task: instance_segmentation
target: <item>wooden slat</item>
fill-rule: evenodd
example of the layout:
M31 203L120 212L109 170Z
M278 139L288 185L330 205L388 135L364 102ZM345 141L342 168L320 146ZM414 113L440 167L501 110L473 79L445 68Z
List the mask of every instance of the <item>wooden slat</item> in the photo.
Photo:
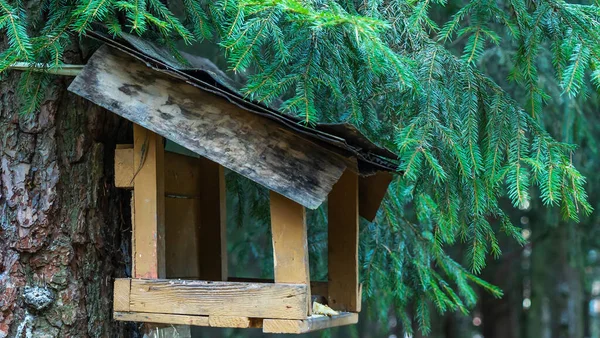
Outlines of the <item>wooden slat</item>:
M347 166L343 157L299 135L284 129L281 124L243 109L220 97L192 86L176 78L149 68L143 63L122 52L103 46L92 56L83 70L69 86L69 90L129 120L168 138L181 145L301 204L314 209L323 203L332 187Z
M114 164L115 176L115 186L119 188L133 188L133 178L134 170L133 168L134 152L133 148L120 148L118 147L115 151L115 160Z
M200 279L200 270L198 252L198 242L196 237L199 230L197 224L198 219L200 216L200 199L177 198L166 197L165 202L165 242L166 264L166 278Z
M283 283L306 284L308 294L306 308L306 313L310 315L311 309L310 298L310 284L309 261L305 208L301 205L271 190L270 195L270 202L271 224L272 233L275 283Z
M130 283L130 279L115 279L114 283L113 306L113 311L122 311L129 312L129 307Z
M199 177L200 197L200 211L198 221L200 228L197 235L198 249L197 253L200 266L200 278L204 280L212 280L219 281L227 279L227 255L226 232L226 209L224 168L216 163L204 158L200 158L197 162L201 170L201 176Z
M388 187L393 178L392 173L380 171L371 176L363 177L359 178L359 215L369 221L373 221L380 207L381 203L387 192Z
M130 206L131 208L131 217L132 233L131 240L132 256L134 251L133 251L136 246L135 236L133 236L133 233L135 233L135 195L131 194ZM134 272L136 271L136 260L132 257L131 264L132 264L131 271Z
M130 312L144 312L195 315L234 316L260 318L303 319L306 315L307 294L305 285L297 284L269 284L197 281L132 279L131 285L130 306Z
M263 324L263 333L283 333L298 334L335 327L340 326L356 324L358 321L358 313L343 313L335 317L319 316L312 316L304 320L293 320L271 319L264 319Z
M262 322L258 321L252 321L249 317L229 316L209 316L209 324L211 327L232 328L246 328L257 327L256 324L259 323L262 327Z
M160 313L126 312L116 311L112 314L114 319L120 321L124 321L143 322L156 324L179 325L185 325L226 328L262 328L262 319L228 316L201 316L177 315Z
M200 197L201 185L200 181L201 177L201 167L199 159L171 152L165 152L164 157L164 162L168 164L165 168L165 194L183 197L195 198ZM115 187L133 189L133 178L135 170L133 162L134 158L134 150L131 148L117 148L115 151Z
M168 196L172 195L182 197L199 198L201 189L200 182L202 176L200 167L199 167L197 158L187 156L171 152L165 152L165 163L167 164L165 168L165 194Z
M318 281L310 281L310 289L312 295L318 295L327 298L328 292L328 282ZM240 282L263 283L274 283L274 279L249 278L235 277L229 277L227 281Z
M134 125L134 166L136 170L134 178L134 190L135 218L133 228L133 234L135 241L132 254L135 266L134 276L140 278L165 278L164 226L165 222L164 179L164 150L162 137L138 125Z
M113 312L114 320L153 323L180 325L209 326L209 316L204 316L177 315L160 313L146 313L136 312L132 313L128 312Z
M133 149L134 145L132 144L117 144L116 147L116 149Z
M328 291L328 305L335 310L355 312L360 312L359 274L358 269L358 241L359 225L358 202L358 178L357 174L347 170L333 188L329 196L328 205L328 273L329 284Z

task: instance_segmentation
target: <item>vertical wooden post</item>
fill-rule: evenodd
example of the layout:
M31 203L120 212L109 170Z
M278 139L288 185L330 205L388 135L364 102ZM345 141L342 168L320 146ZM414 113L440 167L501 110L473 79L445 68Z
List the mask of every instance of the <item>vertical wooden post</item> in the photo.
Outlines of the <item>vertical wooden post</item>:
M132 250L134 271L133 275L137 278L165 278L165 267L164 226L165 222L164 169L164 149L162 137L134 123L134 176L133 181L134 210L133 235L134 241Z
M328 293L328 305L336 310L355 312L360 312L361 304L361 297L359 284L358 261L358 235L359 229L358 192L358 175L352 171L346 170L330 192L328 202L328 274L329 278Z
M204 158L200 158L197 164L201 167L200 184L200 204L198 240L198 248L200 271L200 277L205 280L226 281L228 276L227 271L226 217L226 196L225 187L224 168L217 163Z
M303 284L307 285L307 298L308 302L307 307L307 314L311 314L311 303L308 244L307 243L307 228L306 223L305 208L301 205L271 190L270 195L270 205L274 264L274 275L275 283L286 283Z

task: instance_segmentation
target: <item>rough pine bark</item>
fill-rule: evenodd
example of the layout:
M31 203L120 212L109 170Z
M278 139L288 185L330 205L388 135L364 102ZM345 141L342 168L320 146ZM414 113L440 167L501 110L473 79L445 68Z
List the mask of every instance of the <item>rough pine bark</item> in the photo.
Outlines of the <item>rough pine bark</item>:
M113 278L127 275L130 235L129 194L115 188L113 184L113 158L116 141L126 142L131 126L125 121L67 92L66 88L71 78L57 78L47 89L48 94L39 111L29 116L19 116L19 98L16 92L19 74L10 71L0 79L0 337L119 337L131 335L124 325L113 321L111 317ZM75 42L65 55L67 63L80 63L85 56ZM34 3L28 7L33 14L37 9ZM7 42L0 39L0 47Z

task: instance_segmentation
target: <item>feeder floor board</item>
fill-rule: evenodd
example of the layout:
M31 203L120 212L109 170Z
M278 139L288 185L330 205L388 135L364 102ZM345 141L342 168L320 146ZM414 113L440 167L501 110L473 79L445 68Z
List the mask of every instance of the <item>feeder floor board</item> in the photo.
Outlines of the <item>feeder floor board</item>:
M313 315L303 320L292 320L270 319L263 319L263 333L284 333L299 334L341 326L356 324L358 321L358 313L343 312L338 315L330 317L321 315Z
M307 286L301 284L224 282L177 280L128 279L116 279L114 285L115 302L115 311L121 312L144 313L161 313L183 315L206 316L235 316L253 318L306 319Z
M358 313L340 313L339 315L330 317L319 315L313 315L303 320L262 319L230 316L200 316L134 312L114 312L114 319L121 321L130 321L152 323L178 325L188 325L209 327L232 328L263 328L263 333L276 333L299 334L336 327L356 324L358 321Z

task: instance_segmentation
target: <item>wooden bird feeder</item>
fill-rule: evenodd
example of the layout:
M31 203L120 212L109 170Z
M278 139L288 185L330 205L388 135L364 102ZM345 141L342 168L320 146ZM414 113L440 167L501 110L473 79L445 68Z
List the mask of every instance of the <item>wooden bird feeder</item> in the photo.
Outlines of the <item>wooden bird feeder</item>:
M395 157L387 151L374 145L348 125L323 125L313 129L304 127L291 118L244 99L223 82L220 74L208 67L205 60L188 57L194 69L180 67L156 46L133 37L118 42L98 34L94 36L108 43L95 53L68 89L73 92L133 122L134 145L119 145L115 152L115 182L118 187L132 189L132 278L116 279L114 283L114 316L115 320L237 328L261 327L265 333L299 333L356 323L361 309L361 286L359 282L358 249L359 215L372 221L391 180ZM227 267L224 167L269 188L274 268L274 280L228 278ZM305 209L317 207L326 201L328 209L328 281L310 281ZM312 314L311 297L320 295L327 305L340 313L331 317ZM165 151L165 137L201 156L193 157Z

